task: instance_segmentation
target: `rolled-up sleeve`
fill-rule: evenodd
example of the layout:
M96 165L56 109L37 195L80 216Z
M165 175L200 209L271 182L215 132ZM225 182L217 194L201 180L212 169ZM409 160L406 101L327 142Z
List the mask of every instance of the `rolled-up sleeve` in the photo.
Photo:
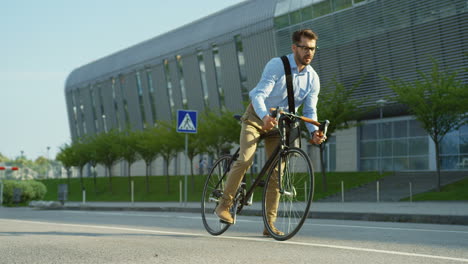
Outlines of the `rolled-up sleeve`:
M280 77L284 75L284 69L280 58L272 58L266 65L262 74L262 76L256 87L249 93L250 98L255 111L261 119L269 114L268 110L266 106L265 101L272 91Z
M318 117L317 113L317 109L318 95L320 91L320 82L319 77L314 71L311 77L312 81L311 80L312 88L311 92L307 95L304 101L303 114L306 117L310 118L316 121ZM318 129L318 127L308 123L306 123L306 126L310 133Z

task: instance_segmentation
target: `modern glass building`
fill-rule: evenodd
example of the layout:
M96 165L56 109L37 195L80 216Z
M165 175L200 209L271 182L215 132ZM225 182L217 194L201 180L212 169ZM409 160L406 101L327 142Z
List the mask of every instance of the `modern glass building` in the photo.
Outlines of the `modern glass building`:
M365 98L365 106L375 105L378 100L392 96L392 92L383 80L383 76L408 80L417 79L417 71L426 72L431 69L431 58L438 60L441 68L456 71L465 83L468 79L467 66L468 22L468 2L463 0L258 0L246 1L76 69L68 77L65 90L71 135L73 140L87 134L103 133L113 128L122 129L128 125L135 129L143 129L154 124L155 120L172 120L177 109L194 109L202 112L205 108L226 109L241 113L249 92L258 82L264 66L270 58L291 52L291 32L301 28L312 28L319 36L318 51L312 65L321 78L322 93L327 93L327 85L333 78L349 87L362 78L362 83L353 95L358 98ZM410 171L435 170L434 146L429 137L404 107L391 101L381 107L384 118L380 119L378 110L368 115L363 126L337 132L327 145L327 165L329 170L344 171L375 170ZM468 170L468 126L447 135L442 150L442 168L448 170ZM261 151L256 160L261 163L263 159ZM158 172L156 160L154 172Z

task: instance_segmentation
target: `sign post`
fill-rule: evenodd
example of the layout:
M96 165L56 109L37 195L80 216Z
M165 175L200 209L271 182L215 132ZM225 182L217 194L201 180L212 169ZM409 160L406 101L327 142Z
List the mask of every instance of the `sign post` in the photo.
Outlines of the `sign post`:
M187 167L188 159L188 133L193 133L191 134L197 133L197 111L191 110L177 110L177 133L185 133L185 155L186 159L185 162L184 191L184 196L185 206L187 206L188 196L188 192L187 188L188 182L187 177L188 179L188 165Z

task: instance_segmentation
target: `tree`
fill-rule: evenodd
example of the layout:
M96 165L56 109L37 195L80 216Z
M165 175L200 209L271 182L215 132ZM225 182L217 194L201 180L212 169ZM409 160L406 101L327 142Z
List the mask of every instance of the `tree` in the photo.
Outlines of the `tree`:
M66 170L67 172L67 180L69 186L70 184L70 180L71 168L75 165L74 162L75 158L74 157L75 154L73 149L70 145L66 144L61 147L60 148L60 152L56 155L56 160L60 161Z
M121 138L118 131L113 129L106 133L101 133L96 135L92 143L95 145L98 163L103 164L106 168L108 172L109 180L109 189L112 194L112 167L119 161L120 157L120 153L122 153L122 147Z
M43 156L39 156L34 162L34 164L33 169L38 172L39 176L43 175L44 178L47 178L48 167L49 165L49 160Z
M160 153L161 138L157 133L158 130L155 128L150 128L152 129L147 129L143 131L139 131L135 132L137 139L138 139L135 146L136 150L140 157L144 160L146 167L146 190L148 194L150 190L149 188L150 186L149 182L150 168L151 164L156 158Z
M8 158L9 157L4 156L1 152L0 154L0 163L4 163L10 161Z
M95 194L97 194L97 178L96 167L98 163L98 160L96 146L94 143L95 138L92 136L85 135L82 139L83 142L85 142L87 150L87 156L88 162L91 166L92 167L92 171L94 190Z
M224 110L219 114L216 111L208 110L202 114L199 125L199 132L201 135L200 142L205 147L205 151L213 155L219 157L222 152L229 151L232 147L233 143L238 143L240 132L240 125L238 121L232 117L234 113Z
M83 174L83 169L85 165L89 162L89 158L88 153L89 155L88 146L80 139L79 139L73 143L71 147L73 148L74 155L72 155L73 161L74 166L78 167L81 187L82 191L84 189Z
M437 190L440 191L441 184L440 177L440 144L447 133L452 130L456 130L468 122L468 85L456 77L458 73L440 70L437 60L432 59L432 71L427 73L419 71L419 78L413 81L385 79L396 95L395 100L400 103L408 106L409 110L422 125L433 141L435 145L436 153L437 184Z
M160 146L160 153L164 160L164 164L165 168L164 173L167 178L167 192L169 195L170 191L169 166L170 160L176 157L178 152L182 151L184 147L184 141L183 137L181 133L177 133L175 128L175 124L162 121L157 124L155 128L155 134L159 136L162 140Z
M191 183L191 187L194 192L195 184L193 168L193 161L195 157L196 156L203 153L206 149L203 144L202 139L203 135L199 134L201 133L197 133L195 134L189 134L188 137L188 147L187 149L188 153L187 154L190 161Z
M361 84L361 81L356 82L352 87L347 88L342 84L338 82L334 78L328 86L324 90L328 92L321 93L317 105L317 110L321 118L330 120L330 124L327 133L327 137L330 139L337 130L346 129L358 125L358 123L351 123L350 121L358 120L361 115L366 111L362 106L365 100L363 99L353 99L352 96L353 91ZM326 169L324 155L325 147L326 149L327 140L318 146L320 150L320 160L322 179L322 187L324 192L327 192ZM311 137L308 134L306 138ZM304 129L301 131L308 131Z
M127 170L128 182L129 193L131 193L131 167L138 159L139 161L139 156L137 150L137 148L138 138L136 133L129 129L128 128L125 132L120 134L120 141L122 145L120 156L121 158L127 162L128 166Z

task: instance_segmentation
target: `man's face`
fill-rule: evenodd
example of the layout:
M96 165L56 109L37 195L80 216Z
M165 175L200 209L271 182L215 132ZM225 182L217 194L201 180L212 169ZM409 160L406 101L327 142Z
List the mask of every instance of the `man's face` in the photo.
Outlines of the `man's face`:
M302 37L300 42L292 45L293 52L297 63L302 65L305 66L309 65L311 63L315 53L316 49L316 40L312 40L304 37Z

